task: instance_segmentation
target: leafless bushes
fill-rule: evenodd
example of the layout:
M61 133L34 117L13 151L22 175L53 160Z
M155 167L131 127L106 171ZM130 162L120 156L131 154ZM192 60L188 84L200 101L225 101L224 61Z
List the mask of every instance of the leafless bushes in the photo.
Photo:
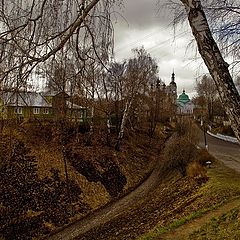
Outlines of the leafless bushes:
M197 140L196 129L190 125L185 123L177 125L177 134L170 139L167 144L164 151L165 167L168 169L174 169L180 172L183 177L187 175L191 177L198 178L207 179L206 172L207 174L206 163L208 161L214 162L214 158L204 149L198 149L196 146Z
M182 176L186 176L187 172L187 167L189 163L193 161L193 160L196 156L196 148L193 144L188 141L186 137L182 136L180 137L178 136L174 136L168 143L165 148L164 155L166 163L166 167L171 169L175 169L179 171Z
M191 177L203 180L208 180L207 173L206 163L209 162L213 163L215 159L214 158L212 155L210 155L206 149L201 149L197 151L197 157L193 162L188 165L187 170L187 175Z

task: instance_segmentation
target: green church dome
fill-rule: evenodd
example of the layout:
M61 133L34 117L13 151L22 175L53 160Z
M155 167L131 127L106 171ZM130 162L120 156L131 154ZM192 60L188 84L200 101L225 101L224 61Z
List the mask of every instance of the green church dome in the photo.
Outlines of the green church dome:
M185 104L190 101L189 97L185 92L185 90L183 90L183 93L178 97L177 101Z

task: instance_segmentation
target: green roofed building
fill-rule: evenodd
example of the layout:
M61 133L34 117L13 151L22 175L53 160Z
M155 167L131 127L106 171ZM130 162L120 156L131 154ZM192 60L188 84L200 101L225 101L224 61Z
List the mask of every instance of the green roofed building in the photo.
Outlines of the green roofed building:
M184 89L182 93L177 99L177 113L183 115L189 115L193 114L194 105L190 99L189 100L189 96L185 93L185 91Z

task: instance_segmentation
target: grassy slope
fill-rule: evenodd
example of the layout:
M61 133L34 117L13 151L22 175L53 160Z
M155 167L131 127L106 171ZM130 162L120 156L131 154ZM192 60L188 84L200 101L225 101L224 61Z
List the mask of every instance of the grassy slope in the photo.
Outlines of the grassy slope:
M200 217L206 213L214 209L235 198L240 197L240 183L239 185L240 174L231 169L227 168L220 162L216 161L213 166L213 167L208 170L209 181L197 190L193 196L192 196L195 200L183 209L183 212L174 216L175 220L163 222L159 222L151 231L144 235L140 238L141 240L154 239L164 239L165 234L170 231L198 217ZM223 225L222 229L226 228L227 224ZM230 229L235 226L229 226ZM230 230L225 232L231 232ZM194 236L197 236L197 232ZM190 238L193 239L198 239L196 238Z
M213 239L217 240L226 239L231 239L233 240L240 239L240 204L239 207L234 208L218 217L217 218L213 217L210 222L205 223L199 230L195 231L189 235L188 239L194 240Z
M149 173L153 168L155 163L155 159L162 146L163 140L163 136L159 136L152 140L151 149L149 146L149 138L145 132L141 132L133 135L128 135L124 142L121 152L114 152L114 145L110 148L99 142L89 149L86 148L84 151L89 151L95 155L96 159L101 153L103 151L115 156L116 161L122 172L127 177L127 183L122 194L125 194L139 184ZM104 187L100 182L89 182L86 177L79 173L68 162L68 170L69 178L75 181L81 188L83 192L81 195L83 203L86 203L92 211L106 204L112 199ZM36 158L38 162L38 173L42 178L49 175L51 167L59 170L62 178L65 179L64 170L64 165L61 152L56 144L38 141L38 144L31 144L32 153ZM75 216L74 219L81 217L81 213L79 216Z
M189 177L181 178L175 173L168 178L146 199L136 204L133 208L127 209L124 216L120 216L108 226L103 226L103 231L105 227L108 232L109 230L110 238L97 236L99 239L123 239L127 235L132 239L151 230L148 234L143 236L141 239L151 239L179 226L230 200L235 197L240 196L240 187L239 183L240 175L232 170L227 168L217 161L208 172L209 180L205 185ZM125 192L139 182L151 169L155 159L159 152L158 138L152 143L154 147L148 148L148 141L145 135L140 134L137 136L129 136L125 143L122 151L117 157L119 160L119 166L126 176L128 180L127 186L125 186ZM103 186L98 183L88 182L85 177L78 173L70 165L68 166L70 178L79 183L83 192L82 196L83 202L87 203L94 209L103 205L110 200L109 195ZM43 177L47 175L51 167L57 168L61 171L61 175L64 179L64 167L61 155L54 146L47 144L46 145L37 143L32 151L37 158L39 175ZM114 229L122 225L121 224L129 226L125 229L122 229L115 238L112 237L115 235Z
M103 204L106 204L110 200L109 195L104 187L100 183L96 183L87 181L86 177L76 172L74 168L68 163L68 172L70 179L74 180L81 188L83 192L82 197L83 202L89 205L93 209L97 208ZM59 170L60 174L63 179L65 178L64 173L64 163L60 151L56 151L56 146L52 145L47 145L45 144L40 146L32 148L32 153L36 158L38 162L38 174L42 177L48 176L51 168L55 168Z
M125 136L121 152L115 152L114 147L115 140L116 135L112 135L112 147L106 146L106 134L101 132L98 134L94 133L95 138L91 147L89 147L84 143L85 135L82 133L77 142L74 138L70 138L68 144L75 143L83 152L87 152L86 156L90 162L91 161L98 166L98 160L101 160L103 153L111 156L126 178L127 179L127 183L124 187L123 191L119 197L130 191L143 181L153 169L155 162L160 150L164 144L164 136L160 134L150 141L146 131L143 130L132 133L126 133ZM36 157L37 163L37 170L39 178L43 179L44 178L51 175L50 170L53 168L58 170L61 179L65 180L63 156L61 151L61 147L55 139L57 139L57 133L51 130L51 126L41 127L32 125L14 129L8 128L4 132L24 142L31 150L31 155ZM79 219L110 202L113 199L105 188L99 181L97 182L88 181L86 177L78 172L74 168L68 161L67 163L68 175L70 179L79 185L82 191L79 201L84 204L84 208L79 210L75 215L68 219L68 223ZM56 229L57 226L49 222L44 222L50 232ZM40 235L44 234L37 229L36 232Z

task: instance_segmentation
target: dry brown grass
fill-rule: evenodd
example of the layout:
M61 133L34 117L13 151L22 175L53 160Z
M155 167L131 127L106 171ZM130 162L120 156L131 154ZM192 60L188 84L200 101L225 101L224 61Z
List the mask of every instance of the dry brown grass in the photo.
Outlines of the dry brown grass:
M127 179L127 184L124 186L123 193L124 194L136 187L149 173L153 168L155 162L159 155L160 150L163 146L163 134L160 132L150 141L146 131L142 130L129 133L124 140L121 152L114 152L114 146L115 136L112 134L112 147L106 146L106 141L104 133L99 130L99 134L94 132L95 136L92 146L86 146L84 139L85 138L84 134L79 133L80 137L77 141L71 138L68 144L75 143L81 150L87 154L86 159L91 158L94 163L98 167L98 160L101 154L110 154L114 158L113 161L117 164L121 171ZM51 136L47 136L48 131L37 132L39 128L34 129L34 126L25 126L25 130L23 127L7 130L11 135L21 139L31 150L31 155L36 157L38 174L41 179L51 176L51 169L53 168L59 170L60 178L64 180L66 178L62 151L60 144L56 139L56 133L51 130ZM78 184L82 191L79 201L89 207L86 211L77 214L70 219L73 221L79 219L85 215L111 201L111 197L103 185L99 182L91 182L87 180L87 178L75 170L73 166L68 161L67 166L69 179ZM48 222L45 222L46 227L50 230L54 230L54 225ZM100 172L102 168L97 168ZM43 134L43 139L40 135Z
M195 161L191 163L190 163L187 168L187 175L194 178L203 178L207 177L207 171L206 167L202 166L199 162Z
M69 174L69 178L73 180L79 185L82 190L82 202L85 203L93 209L95 209L107 203L110 199L109 195L105 188L99 183L89 182L84 176L80 174L69 164L67 164L68 174ZM61 178L65 179L65 172L63 158L62 154L60 150L56 145L49 145L43 144L32 148L32 153L36 158L38 165L38 173L41 178L43 178L51 174L49 169L54 168L59 170Z
M149 145L149 139L146 133L143 130L141 133L131 134L129 135L127 140L124 141L123 147L121 152L116 152L110 148L104 145L103 137L101 131L99 134L93 141L94 145L86 147L84 144L84 134L81 135L77 144L77 148L80 148L86 158L94 162L95 165L98 166L97 160L100 155L104 153L108 153L114 157L114 160L117 164L127 179L127 183L124 188L125 193L136 186L153 168L156 159L156 155L161 147L162 137L156 136L156 138L151 140L151 148ZM34 143L31 138L31 143L32 155L36 156L36 158L38 165L38 173L41 178L43 178L50 175L51 167L60 170L60 176L63 180L65 177L65 173L63 157L60 146L56 142L42 141L37 137ZM81 201L89 206L93 209L95 209L106 204L111 199L109 194L100 182L89 182L86 177L76 171L69 162L67 166L69 178L75 181L79 185L83 192Z
M202 184L194 178L186 177L179 180L182 183L175 190L176 196L180 195L174 202L175 205L183 205L183 207L180 212L173 215L168 214L161 223L162 213L159 218L157 225L150 231L140 238L141 240L160 239L165 239L162 234L172 230L181 225L203 215L204 214L213 210L234 199L239 198L240 194L240 186L239 184L240 174L231 169L227 167L222 163L217 160L215 160L212 167L207 169L208 170L207 174L208 180L206 183ZM197 188L193 184L193 191L191 195L187 196L186 194L186 190L191 182L200 183ZM185 198L194 200L184 206L184 197ZM169 193L175 186L175 183L172 187L169 182L168 187L166 187ZM167 212L171 206L167 208L161 208L161 213ZM205 238L204 237L199 239L215 239L212 235L211 238ZM187 180L189 181L185 186L183 182ZM160 189L160 194L162 194L164 190ZM215 238L218 239L227 239L226 237L224 238ZM170 222L168 219L173 217ZM176 239L183 239L181 238L173 238ZM196 237L190 239L197 239ZM201 236L201 232L199 235Z

